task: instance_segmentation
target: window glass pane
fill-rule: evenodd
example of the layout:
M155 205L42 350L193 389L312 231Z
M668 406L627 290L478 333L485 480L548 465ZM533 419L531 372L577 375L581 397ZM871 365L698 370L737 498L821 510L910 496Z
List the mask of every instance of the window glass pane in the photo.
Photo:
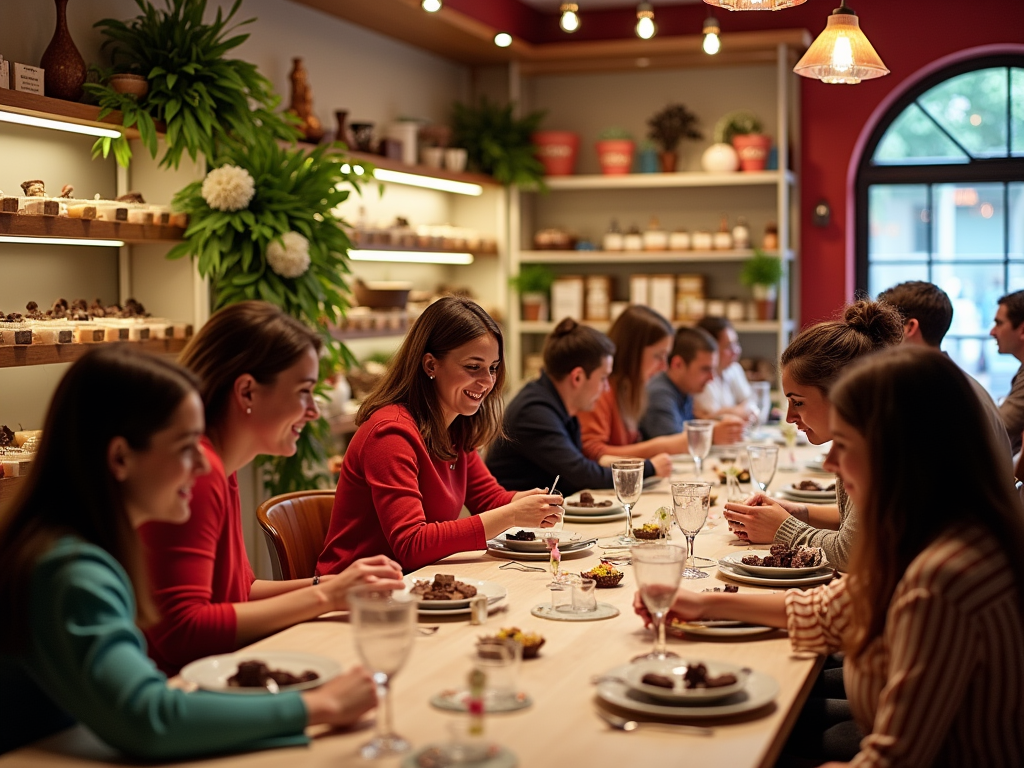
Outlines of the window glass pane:
M1009 232L1008 254L1011 259L1024 259L1024 182L1014 182L1009 184L1008 206ZM1020 108L1024 111L1024 100Z
M974 157L1004 157L1008 155L1007 114L1007 86L1008 68L998 67L970 72L951 78L929 90L918 99L918 103L961 145Z
M997 402L1008 394L1013 376L1021 364L1012 355L999 355L995 340L987 336L976 338L966 338L956 337L949 332L942 343L942 349L967 373L979 381Z
M1024 156L1024 68L1013 68L1011 72L1011 83L1012 93L1011 100L1012 114L1011 137L1011 153L1015 156L1020 157Z
M876 296L883 291L905 281L918 280L928 280L928 265L923 264L873 264L869 265L868 286L869 295Z
M872 161L878 165L900 165L934 163L969 163L969 156L956 146L916 104L912 104L895 119L885 133L878 145Z
M927 185L873 185L869 187L869 238L868 254L871 261L890 260L926 260L928 253L928 224L929 220Z
M932 201L933 223L932 246L933 258L937 260L996 259L1002 260L1004 253L1004 220L1005 216L1003 196L1004 185L1000 183L982 184L938 184L932 186Z

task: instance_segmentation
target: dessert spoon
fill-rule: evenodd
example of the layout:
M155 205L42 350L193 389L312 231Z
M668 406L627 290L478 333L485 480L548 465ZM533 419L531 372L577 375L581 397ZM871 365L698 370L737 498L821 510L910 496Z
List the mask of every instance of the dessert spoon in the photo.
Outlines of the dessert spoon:
M710 728L697 726L647 721L640 721L632 720L598 709L598 715L614 729L628 732L632 732L642 728L659 727L666 728L678 733L701 736L713 736L714 730Z

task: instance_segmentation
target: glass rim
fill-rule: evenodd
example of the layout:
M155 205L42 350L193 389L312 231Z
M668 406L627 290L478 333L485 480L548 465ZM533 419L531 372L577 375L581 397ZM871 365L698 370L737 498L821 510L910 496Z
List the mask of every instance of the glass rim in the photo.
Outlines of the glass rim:
M611 468L634 468L638 466L642 467L645 463L645 459L625 459L612 462Z
M709 495L713 484L708 481L676 481L671 483L670 484L670 490L674 492L675 490L684 491L690 489L707 489ZM700 495L698 494L685 494L688 495Z
M647 562L674 562L678 561L683 562L687 559L688 555L687 550L680 546L673 544L642 544L631 546L630 553L632 558L643 560L645 555L662 554L670 554L675 555L670 559L652 559Z
M363 606L382 605L390 604L403 606L407 604L415 604L419 601L406 590L395 589L391 590L383 588L374 584L357 584L348 589L346 593L346 598L353 607L357 603Z
M689 428L713 428L717 422L713 420L701 419L692 419L684 422L684 427Z
M769 453L773 451L778 452L780 446L772 445L748 445L746 448L749 454L752 451L756 453L763 452L769 452Z

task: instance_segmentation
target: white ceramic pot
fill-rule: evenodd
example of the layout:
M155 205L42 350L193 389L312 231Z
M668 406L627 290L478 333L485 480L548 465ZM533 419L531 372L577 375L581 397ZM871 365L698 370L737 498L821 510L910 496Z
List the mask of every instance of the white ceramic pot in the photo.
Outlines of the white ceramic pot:
M739 156L736 151L730 144L719 143L709 146L702 155L701 164L706 173L728 173L738 171L740 164Z

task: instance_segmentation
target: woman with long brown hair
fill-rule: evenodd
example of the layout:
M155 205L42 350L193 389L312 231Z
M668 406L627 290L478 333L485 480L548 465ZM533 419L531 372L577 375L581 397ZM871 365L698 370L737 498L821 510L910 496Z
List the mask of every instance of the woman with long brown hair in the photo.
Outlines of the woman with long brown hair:
M163 618L147 630L151 656L165 672L172 673L190 661L207 655L229 652L286 627L331 611L347 609L346 591L353 585L373 581L400 588L400 568L382 556L362 561L335 577L273 581L256 579L248 560L242 534L242 511L236 472L259 455L293 456L301 429L320 414L312 391L318 379L320 339L313 331L269 302L249 301L228 306L214 314L186 346L179 361L197 376L206 418L206 433L200 443L212 471L198 480L192 492L190 521L182 525L150 524L141 528L155 597Z
M505 370L502 333L495 322L479 305L463 297L445 297L430 305L416 321L380 383L363 402L356 418L358 429L345 453L326 545L318 561L319 573L336 573L360 557L384 554L397 560L405 570L414 570L456 552L486 549L486 541L512 526L547 527L556 523L561 497L538 489L513 493L502 488L494 479L476 450L501 432ZM464 505L472 516L458 519Z
M845 650L844 678L854 718L867 735L850 764L924 768L933 765L1004 767L1024 765L1024 540L1024 518L1004 461L999 460L982 407L966 377L952 361L933 349L903 347L878 353L853 366L831 389L830 427L833 443L826 465L841 477L858 510L859 524L848 576L823 587L774 595L701 594L680 590L671 611L684 620L729 618L787 628L795 650L823 653ZM957 419L937 418L955 403Z
M138 625L151 625L157 618L136 529L146 523L180 524L189 518L189 495L196 481L210 469L200 442L204 425L202 404L190 374L172 364L116 344L91 351L72 366L57 388L48 411L39 452L17 498L0 517L0 602L4 607L4 629L0 637L0 753L80 721L108 744L137 759L183 759L213 753L303 743L306 724L350 725L375 704L374 688L367 672L356 667L312 692L236 697L171 688L149 658Z
M617 457L626 456L645 459L645 475L667 476L672 470L668 454L687 451L685 435L671 435L642 440L638 425L647 405L646 385L656 375L666 369L673 341L674 330L669 322L654 310L642 305L631 305L616 319L607 335L615 345L612 374L609 378L610 389L603 393L593 410L579 414L583 451L587 457L607 465Z

